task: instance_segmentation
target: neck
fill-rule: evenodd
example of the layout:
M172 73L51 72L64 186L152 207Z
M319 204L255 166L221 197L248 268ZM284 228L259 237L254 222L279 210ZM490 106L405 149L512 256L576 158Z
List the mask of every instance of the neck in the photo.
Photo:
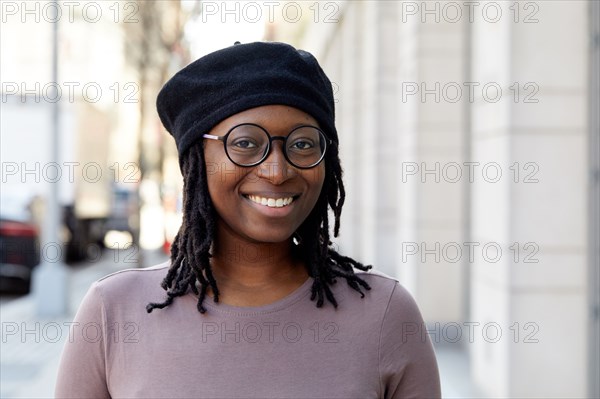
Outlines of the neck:
M213 272L219 286L238 287L248 289L261 289L272 286L280 286L291 282L304 281L308 275L302 263L292 257L292 239L283 242L275 243L254 242L232 233L218 223L216 238L213 245L211 264Z

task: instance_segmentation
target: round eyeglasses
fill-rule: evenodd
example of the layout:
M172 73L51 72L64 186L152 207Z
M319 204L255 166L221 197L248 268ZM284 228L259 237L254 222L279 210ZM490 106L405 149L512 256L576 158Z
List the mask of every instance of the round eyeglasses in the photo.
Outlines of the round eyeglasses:
M272 136L261 126L251 123L244 123L233 127L223 136L204 134L204 138L222 141L228 158L236 165L244 167L256 166L264 161L270 153L271 145L274 140L283 140L283 152L286 159L290 164L298 168L305 169L315 167L323 160L328 145L332 143L318 127L307 125L298 126L291 131L288 136Z

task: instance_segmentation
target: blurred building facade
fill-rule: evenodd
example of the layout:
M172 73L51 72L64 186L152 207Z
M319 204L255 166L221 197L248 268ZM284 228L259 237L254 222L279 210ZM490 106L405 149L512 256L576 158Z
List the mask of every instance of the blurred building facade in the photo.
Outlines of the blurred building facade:
M135 79L125 65L123 46L124 39L119 22L97 4L54 3L50 1L29 2L2 2L1 64L2 76L2 149L3 195L20 195L25 209L33 197L43 202L47 200L51 185L58 184L60 188L60 204L65 214L65 224L60 237L47 237L46 240L60 240L65 250L61 261L78 260L101 239L102 224L110 218L112 183L119 184L122 169L129 161L135 161L135 128L137 115L135 111ZM53 107L58 102L59 128L58 159L53 159L50 151ZM58 24L57 56L58 60L58 75L55 81L52 75L53 26ZM41 226L45 220L36 220Z
M73 220L94 218L105 227L131 231L132 237L123 242L107 243L114 249L137 243L156 248L164 243L166 218L163 211L163 192L170 199L181 184L175 145L161 126L155 108L156 95L166 78L190 61L183 30L188 18L196 12L197 0L183 3L179 1L81 2L54 2L46 0L33 2L3 2L1 35L2 107L2 169L3 191L19 193L25 202L36 195L44 199L51 183L61 184L61 204L74 210ZM59 102L60 130L59 159L51 159L49 147L52 107ZM52 28L58 24L58 76L56 82L52 81ZM91 228L85 224L61 238L67 244L75 235L80 242ZM61 176L46 178L46 166L54 162ZM85 247L96 243L84 241L80 244ZM32 148L25 147L27 143L38 144ZM55 87L59 96L52 95Z
M466 2L350 1L340 2L301 3L304 19L280 18L269 27L268 39L290 42L315 54L332 80L336 99L336 116L347 194L340 235L336 242L342 251L399 278L415 297L428 324L433 343L457 346L469 355L472 380L481 394L493 397L599 397L598 382L598 149L598 36L597 5L584 1L524 2Z

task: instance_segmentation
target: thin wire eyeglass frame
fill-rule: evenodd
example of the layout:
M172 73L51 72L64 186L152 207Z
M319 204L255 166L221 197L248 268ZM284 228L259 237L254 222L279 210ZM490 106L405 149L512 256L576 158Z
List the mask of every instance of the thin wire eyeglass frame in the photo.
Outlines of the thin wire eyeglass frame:
M224 151L231 162L240 167L251 167L259 165L266 160L271 152L272 146L272 142L275 140L281 140L283 143L283 154L286 160L293 166L299 169L310 169L315 167L320 164L325 157L328 147L333 144L333 141L327 137L323 131L315 126L309 125L301 125L296 127L289 132L287 136L272 136L266 129L259 125L252 123L243 123L234 126L223 136L219 136L208 134L203 134L203 138L220 141L223 143ZM258 128L265 132L269 140L264 154L258 161L250 164L241 164L233 160L227 150L227 139L234 130L241 126L253 126ZM319 160L309 166L300 166L291 161L286 151L287 138L296 130L309 127L318 131L324 141L324 148L320 157Z

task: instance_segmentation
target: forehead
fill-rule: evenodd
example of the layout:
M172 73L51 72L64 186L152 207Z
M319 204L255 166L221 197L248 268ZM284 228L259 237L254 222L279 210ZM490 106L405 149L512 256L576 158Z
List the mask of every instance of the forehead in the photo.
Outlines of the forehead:
M212 129L212 133L224 133L234 126L243 123L252 123L260 125L269 131L275 132L286 133L293 128L300 125L310 125L319 127L318 123L312 116L305 112L294 107L282 105L267 105L246 110L231 116L221 122Z

